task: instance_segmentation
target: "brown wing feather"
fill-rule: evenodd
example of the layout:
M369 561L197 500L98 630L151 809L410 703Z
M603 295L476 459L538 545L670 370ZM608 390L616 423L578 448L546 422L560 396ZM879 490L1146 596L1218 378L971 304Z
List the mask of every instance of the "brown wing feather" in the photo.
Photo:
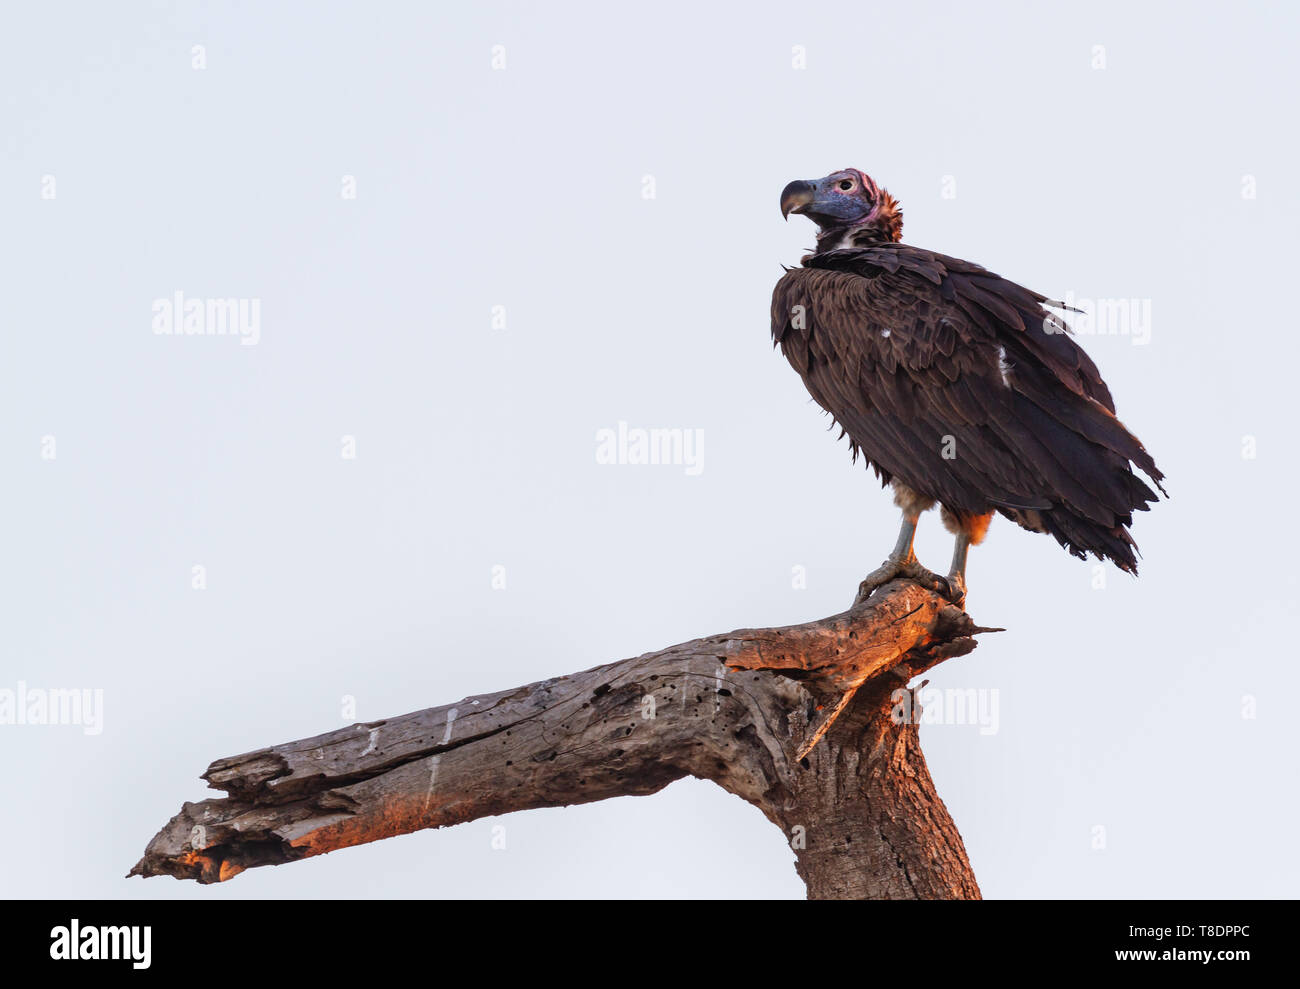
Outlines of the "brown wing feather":
M998 510L1024 524L1030 518L1078 556L1090 551L1135 570L1134 546L1124 527L1157 496L1129 469L1132 461L1158 485L1163 477L1139 441L1115 418L1113 400L1094 363L1067 334L1054 331L1049 299L970 263L899 244L818 255L782 277L773 295L773 337L814 398L846 432L852 444L884 478L894 477L952 509L974 514Z

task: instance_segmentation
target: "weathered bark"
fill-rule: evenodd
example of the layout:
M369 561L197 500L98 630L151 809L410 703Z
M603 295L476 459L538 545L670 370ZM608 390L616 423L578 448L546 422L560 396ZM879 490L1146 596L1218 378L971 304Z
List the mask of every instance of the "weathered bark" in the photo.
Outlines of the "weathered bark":
M755 805L788 836L810 898L977 898L980 894L959 834L932 785L914 723L897 724L891 713L909 680L940 661L970 652L980 629L960 610L918 584L898 579L844 613L803 625L717 634L589 670L216 761L203 777L228 796L187 804L153 839L130 874L224 881L253 866L279 864L382 838L519 810L653 793L686 775L709 779Z

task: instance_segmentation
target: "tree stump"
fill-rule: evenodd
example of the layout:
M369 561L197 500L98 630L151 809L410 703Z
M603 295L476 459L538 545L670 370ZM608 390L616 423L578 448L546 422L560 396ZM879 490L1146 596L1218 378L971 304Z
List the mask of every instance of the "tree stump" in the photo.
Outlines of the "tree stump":
M708 779L758 807L787 836L810 898L971 899L981 896L960 836L934 787L919 744L917 720L896 714L911 709L908 682L941 661L971 652L984 629L934 591L899 578L841 614L804 624L713 635L589 670L217 760L202 777L226 796L187 804L153 839L129 875L168 875L210 883L228 880L251 867L282 864L386 837L532 808L584 803L616 796L650 794L687 775Z

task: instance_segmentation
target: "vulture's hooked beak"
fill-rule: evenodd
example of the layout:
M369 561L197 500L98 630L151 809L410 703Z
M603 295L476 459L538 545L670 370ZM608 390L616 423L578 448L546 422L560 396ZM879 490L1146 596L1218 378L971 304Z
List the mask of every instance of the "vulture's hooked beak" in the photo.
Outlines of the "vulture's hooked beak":
M796 180L788 184L783 190L781 197L781 207L783 218L788 219L790 213L802 213L815 202L817 189L814 183L804 180Z

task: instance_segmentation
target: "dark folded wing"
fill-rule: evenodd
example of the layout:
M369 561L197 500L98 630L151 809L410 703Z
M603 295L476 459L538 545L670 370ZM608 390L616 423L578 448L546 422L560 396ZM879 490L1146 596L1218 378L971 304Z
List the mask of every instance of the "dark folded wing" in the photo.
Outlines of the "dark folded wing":
M970 512L998 511L1047 530L1074 552L1089 550L1131 565L1131 542L1123 528L1157 496L1128 467L1132 461L1159 486L1162 475L1139 441L1115 418L1113 400L1094 363L1065 331L1046 298L972 264L901 244L826 254L783 276L773 296L773 336L816 400L846 432L854 446L884 477L893 477L955 509Z

